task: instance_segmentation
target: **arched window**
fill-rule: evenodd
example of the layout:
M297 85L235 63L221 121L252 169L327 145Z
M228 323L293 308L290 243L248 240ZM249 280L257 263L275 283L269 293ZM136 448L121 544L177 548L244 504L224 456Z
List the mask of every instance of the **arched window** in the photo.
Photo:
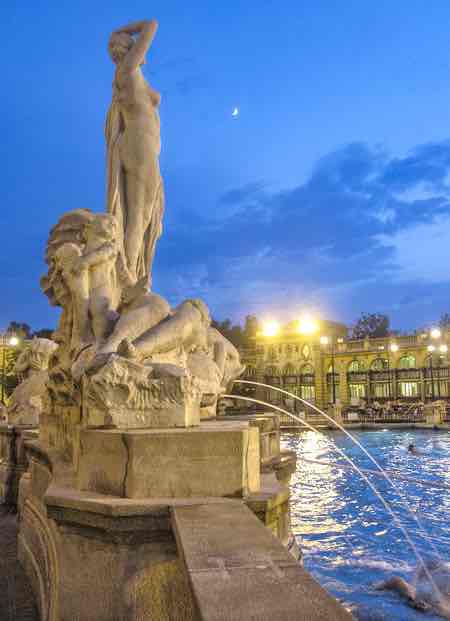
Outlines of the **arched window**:
M248 365L245 371L245 375L248 377L254 377L256 374L256 369L254 366L250 365Z
M310 364L306 364L302 366L301 371L301 375L313 375L314 373L314 369L312 365Z
M359 360L354 360L352 361L351 361L348 367L348 372L361 372L365 370L365 366L363 361Z
M372 370L377 371L382 371L388 369L389 365L388 360L386 359L378 358L373 361L371 366Z
M404 356L403 356L399 359L398 366L401 369L411 369L416 368L416 359L414 355L409 354Z

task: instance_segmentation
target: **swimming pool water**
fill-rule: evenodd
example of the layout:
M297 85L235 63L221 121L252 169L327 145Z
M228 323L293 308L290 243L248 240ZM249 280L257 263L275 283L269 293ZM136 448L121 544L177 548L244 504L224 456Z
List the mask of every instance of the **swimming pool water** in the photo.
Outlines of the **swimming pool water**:
M374 590L373 585L395 574L410 580L418 563L404 536L394 523L392 518L364 481L346 463L333 447L337 445L362 468L375 470L374 464L341 432L317 433L306 431L301 433L282 435L282 447L296 451L298 463L291 481L291 519L294 533L303 550L305 566L326 589L346 605L369 611L377 618L395 621L437 621L440 617L415 611L393 593ZM410 507L419 518L426 530L425 535L400 503L398 495L381 476L367 475L401 519L420 553L426 558L436 558L432 544L446 561L450 561L450 432L409 430L405 431L385 430L381 431L357 431L353 433L386 470L399 472L409 480L394 479ZM408 453L407 446L413 442L422 454L414 455ZM328 463L322 464L308 462L304 458Z

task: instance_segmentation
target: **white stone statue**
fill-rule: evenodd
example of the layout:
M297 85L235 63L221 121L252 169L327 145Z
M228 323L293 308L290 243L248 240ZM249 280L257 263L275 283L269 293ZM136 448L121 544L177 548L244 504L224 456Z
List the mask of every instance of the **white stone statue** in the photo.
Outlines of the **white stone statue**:
M149 279L157 240L162 233L162 218L164 201L163 186L159 165L160 143L160 124L158 110L160 96L146 81L141 69L157 29L157 22L153 20L132 23L113 32L109 41L109 53L116 67L113 85L113 96L106 123L107 159L107 209L118 221L120 233L121 251L124 255L125 263L134 282L142 278Z
M32 425L38 425L43 406L43 401L46 391L46 384L48 377L48 367L50 358L57 348L57 344L47 338L35 338L27 344L17 359L15 366L15 371L21 380L11 396L10 404L6 410L6 417L9 424L17 425L21 424Z
M48 379L49 417L55 419L64 408L69 408L65 416L76 421L81 408L83 425L111 425L119 427L185 426L198 424L202 408L212 414L218 397L243 370L237 349L212 327L209 310L201 300L187 300L172 310L166 300L149 289L155 244L160 234L163 205L163 190L158 160L160 149L158 108L159 96L144 79L140 68L157 29L156 21L142 21L117 30L110 36L109 51L117 66L106 130L108 167L107 213L95 214L83 208L64 214L50 233L46 255L48 274L41 279L42 288L53 304L63 308L59 326L54 336L59 346L53 357Z

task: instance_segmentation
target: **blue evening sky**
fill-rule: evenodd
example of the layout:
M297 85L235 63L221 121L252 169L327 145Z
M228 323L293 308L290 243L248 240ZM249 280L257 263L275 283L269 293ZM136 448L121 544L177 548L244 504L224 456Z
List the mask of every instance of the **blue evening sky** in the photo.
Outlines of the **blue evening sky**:
M2 10L2 95L0 99L1 241L1 280L0 329L11 320L26 321L36 329L56 325L57 315L39 289L39 277L45 270L43 259L47 233L64 211L82 207L103 211L105 198L104 119L110 98L114 67L105 52L110 31L132 20L156 17L161 25L144 70L150 82L162 95L162 167L167 195L163 237L158 244L154 268L154 289L175 304L188 297L203 297L217 319L241 319L248 313L289 320L306 311L349 323L363 311L389 313L395 328L409 329L428 324L450 309L450 6L449 0L310 0L184 1L100 0L8 2ZM240 116L231 116L236 105Z

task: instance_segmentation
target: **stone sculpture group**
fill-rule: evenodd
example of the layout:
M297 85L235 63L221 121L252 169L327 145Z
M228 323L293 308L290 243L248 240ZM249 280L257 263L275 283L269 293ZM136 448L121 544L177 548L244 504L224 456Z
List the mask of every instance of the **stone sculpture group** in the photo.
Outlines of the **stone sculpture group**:
M46 386L48 378L48 367L49 361L57 346L49 339L34 337L21 351L15 363L15 372L19 380L19 384L12 393L10 401L5 411L7 423L11 425L17 425L38 426L46 394Z
M109 53L116 66L112 100L106 120L107 166L107 213L94 213L84 208L65 213L49 234L46 256L48 272L40 282L51 304L63 308L59 326L53 337L58 346L51 359L49 369L49 412L68 407L81 407L84 425L124 428L190 426L198 424L201 418L212 414L218 397L243 370L238 353L234 346L212 327L209 309L200 299L189 299L173 309L164 298L149 289L156 243L161 234L164 203L163 183L159 168L160 140L159 105L161 96L146 82L141 67L158 28L155 20L132 23L112 33L109 43Z

